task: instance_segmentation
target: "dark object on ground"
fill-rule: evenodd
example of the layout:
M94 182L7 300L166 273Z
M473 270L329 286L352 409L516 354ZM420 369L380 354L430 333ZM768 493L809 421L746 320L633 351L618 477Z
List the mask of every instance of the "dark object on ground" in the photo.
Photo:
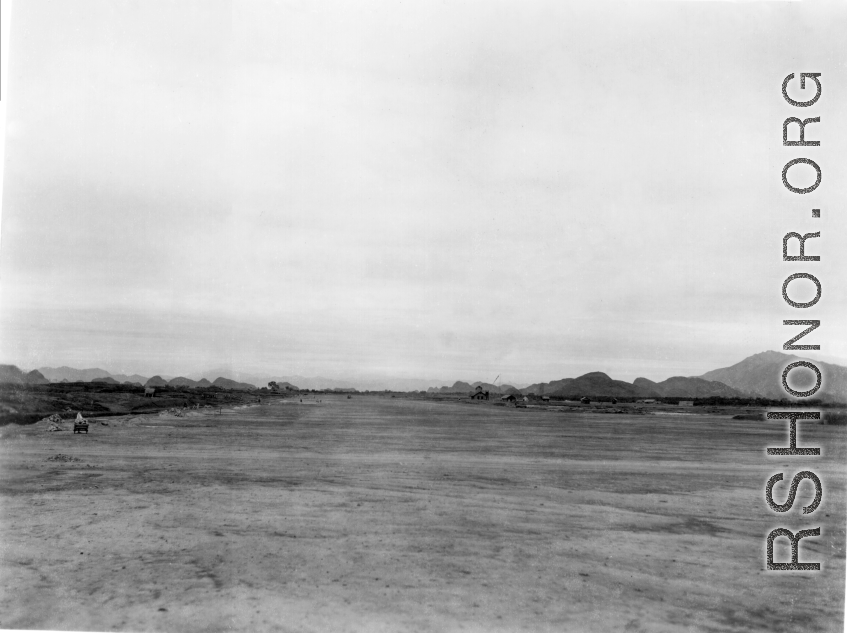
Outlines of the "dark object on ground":
M590 398L586 397L582 397L580 400L581 403L586 405L590 404L591 401Z
M88 422L75 422L74 425L73 433L82 433L83 431L88 435L89 426Z
M76 462L81 461L80 459L69 455L61 454L57 454L47 458L46 461Z

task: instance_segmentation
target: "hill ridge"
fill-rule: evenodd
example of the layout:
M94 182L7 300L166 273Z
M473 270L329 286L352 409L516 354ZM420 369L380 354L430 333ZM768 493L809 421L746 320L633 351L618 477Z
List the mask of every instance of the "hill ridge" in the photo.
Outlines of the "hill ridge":
M592 371L577 377L535 383L521 389L508 384L496 385L480 381L472 382L456 381L450 386L431 386L426 389L427 393L458 394L469 393L479 386L492 393L551 395L569 397L585 396L638 397L677 397L694 398L717 397L761 397L771 399L792 398L781 388L782 369L791 362L809 360L819 367L824 376L822 387L817 396L824 400L847 402L847 367L772 350L766 350L747 357L733 365L712 370L698 376L673 376L658 382L640 376L631 383L613 379L603 371ZM32 384L69 381L128 382L156 386L208 387L212 385L232 389L257 389L253 382L225 377L249 375L225 369L213 382L199 373L174 378L158 374L149 378L139 375L112 374L100 368L76 369L65 365L57 368L43 367L27 373L13 365L1 365L0 382ZM349 388L355 385L353 381L318 378L310 379L298 376L305 382L297 382L301 387L314 389L338 387ZM799 388L810 387L813 383L811 372L798 370L791 374L792 387ZM284 377L270 379L282 385L293 383ZM250 375L263 388L267 384ZM409 386L422 381L408 379ZM382 390L375 384L368 387L373 390Z

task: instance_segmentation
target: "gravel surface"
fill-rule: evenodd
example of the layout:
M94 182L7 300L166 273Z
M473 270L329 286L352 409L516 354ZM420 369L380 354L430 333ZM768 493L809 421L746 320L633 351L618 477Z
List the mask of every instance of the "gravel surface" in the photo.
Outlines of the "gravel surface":
M845 558L845 428L800 423L799 446L824 446L824 458L767 458L763 449L786 444L786 423L732 420L730 416L617 415L545 411L395 398L321 396L321 402L309 399L187 415L114 417L85 435L46 432L46 423L0 430L0 625L5 628L135 631L749 631L842 631ZM822 572L763 572L765 534L779 525L795 530L821 526L822 537L802 540L800 560L823 561ZM811 499L809 483L801 484L793 511L775 516L764 503L764 484L774 472L793 473L810 468L824 481L823 501L815 514L803 517L799 508Z

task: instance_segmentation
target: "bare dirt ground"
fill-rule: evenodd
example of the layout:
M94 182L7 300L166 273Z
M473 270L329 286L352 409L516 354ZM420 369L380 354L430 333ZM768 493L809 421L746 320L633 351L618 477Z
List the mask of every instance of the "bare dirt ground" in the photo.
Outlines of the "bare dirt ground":
M554 412L359 396L271 404L179 418L144 416L95 421L88 436L45 432L42 424L0 430L0 627L130 631L708 631L842 631L845 562L845 428L800 422L799 446L823 446L824 458L767 458L764 447L786 445L786 424L701 415L612 415ZM822 561L822 572L764 572L764 536L778 525L795 530L821 526L823 536L802 540L801 560ZM825 484L822 506L809 517L799 511L811 498L809 482L802 483L793 511L777 516L764 504L764 484L774 472L794 473L811 467Z

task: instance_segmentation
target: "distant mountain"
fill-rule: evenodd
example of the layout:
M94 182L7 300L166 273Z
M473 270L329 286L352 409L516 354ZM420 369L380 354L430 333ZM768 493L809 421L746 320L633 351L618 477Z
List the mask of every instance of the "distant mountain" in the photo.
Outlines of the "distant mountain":
M120 384L121 383L110 376L105 377L100 377L96 378L91 381L93 383Z
M269 384L274 383L277 390L282 391L291 390L296 391L300 388L288 382L284 381L283 382L269 381Z
M470 384L470 391L475 390L477 386L481 386L484 391L488 391L491 393L500 393L502 394L513 393L517 394L521 392L509 384L497 385L481 382L475 382Z
M96 378L112 376L105 370L99 368L85 369L76 369L63 366L57 368L43 367L38 370L45 378L52 382L60 382L63 380L70 382L89 382Z
M241 375L237 380L245 380L265 387L269 381L274 381L281 385L285 383L297 386L301 389L321 390L342 389L356 389L360 391L381 391L385 390L400 391L411 391L426 390L433 381L418 379L392 378L336 379L319 376L309 377L298 375L269 376L265 379L257 376Z
M451 393L456 393L467 394L474 391L478 385L485 391L493 393L518 393L517 389L510 385L496 385L479 381L469 383L462 381L456 381L452 386L430 387L426 390L429 393L442 393L446 394Z
M255 390L256 386L252 384L239 382L220 377L219 377L213 381L212 385L218 387L226 389L247 390Z
M268 373L253 373L237 371L227 367L221 367L200 372L188 374L188 378L196 380L208 376L216 376L235 381L256 385L262 387L273 381L281 385L285 383L304 389L315 390L348 389L356 389L360 391L381 391L385 390L400 391L425 391L432 385L443 381L427 379L390 377L392 376L336 379L320 376L284 375Z
M592 372L576 378L569 378L547 383L537 383L520 391L524 394L533 393L537 395L557 396L571 398L576 398L585 396L602 397L633 397L654 396L658 395L657 393L623 381L613 379L603 372Z
M126 382L133 383L139 383L143 385L148 379L147 377L136 374L129 375L119 374L110 374L111 377L118 381L122 383Z
M676 376L658 383L644 378L638 378L632 383L646 393L651 392L662 397L687 397L691 398L724 397L729 398L745 397L744 393L732 388L721 382L705 380L701 378Z
M243 384L249 384L252 390L255 385L266 387L268 383L274 381L281 385L285 383L301 385L305 389L330 389L339 387L344 388L351 388L355 386L351 383L346 381L340 381L318 377L314 378L309 378L286 376L276 376L272 374L258 374L236 371L226 367L220 367L201 372L188 374L189 378L202 382L206 376L216 376L221 379ZM302 383L295 380L302 379ZM212 384L207 382L207 386Z
M48 384L51 382L37 370L32 370L26 374L26 380L28 384Z
M241 382L251 379L256 378L257 376L233 370L231 367L221 366L216 367L200 372L196 372L185 374L186 377L199 383L202 380L208 380L207 376L214 376L236 381Z
M427 393L462 393L466 394L473 390L471 384L461 381L456 381L453 386L431 387L427 389Z
M492 393L552 395L564 397L681 397L692 398L715 397L763 397L772 399L791 398L781 387L781 373L786 364L803 359L798 356L769 351L751 356L732 366L714 370L695 377L674 376L659 383L640 377L632 383L616 380L601 372L593 372L579 377L537 383L521 389L508 385L494 385L489 383L456 381L452 386L431 387L441 381L398 378L376 378L341 380L319 377L259 375L233 371L227 368L175 378L159 375L149 379L139 375L112 374L100 368L78 369L65 366L56 368L44 367L27 374L14 365L0 365L0 381L21 384L39 384L43 382L73 382L134 383L155 386L173 385L195 387L218 386L231 389L255 389L255 385L266 386L271 380L283 387L318 390L339 389L414 391L425 390L430 393L468 394L478 386ZM820 361L812 361L823 372L824 382L817 396L825 400L847 402L847 367ZM815 378L809 370L797 371L791 373L791 386L798 390L811 387ZM204 376L219 376L213 384Z
M452 386L430 387L426 389L426 393L459 393L466 394L475 390L477 386L481 386L485 391L492 393L509 394L520 394L520 389L508 384L496 385L479 381L469 383L462 381L456 381Z
M747 395L776 399L786 398L793 399L781 386L782 370L790 363L801 360L808 360L816 365L823 375L823 385L815 396L825 400L847 402L847 367L831 364L773 351L766 351L749 357L736 364L729 367L713 370L702 375L701 378L713 381L717 380ZM815 377L811 371L798 369L791 372L789 385L796 390L809 389L814 385Z
M179 377L171 379L167 384L170 386L181 387L194 387L198 386L198 382L184 377Z
M26 374L14 365L0 365L0 383L15 384L26 384Z
M26 373L21 370L15 365L0 365L0 383L27 384L48 384L50 381L37 370Z

